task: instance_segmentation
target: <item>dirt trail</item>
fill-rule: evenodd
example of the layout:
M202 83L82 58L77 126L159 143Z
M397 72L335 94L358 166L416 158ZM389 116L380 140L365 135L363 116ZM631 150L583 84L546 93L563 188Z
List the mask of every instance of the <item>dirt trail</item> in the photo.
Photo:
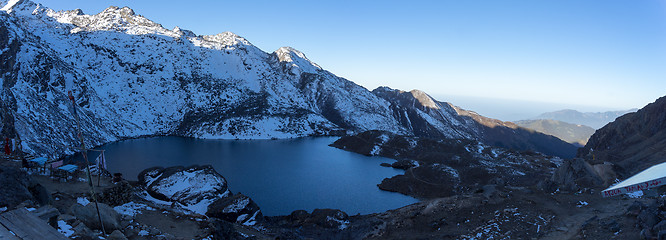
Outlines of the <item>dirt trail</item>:
M630 205L635 201L650 201L647 199L632 199L624 197L608 198L603 198L598 194L558 194L553 197L552 204L543 204L542 207L556 213L556 217L552 227L555 228L542 238L547 240L572 239L581 238L580 234L586 224L590 224L596 221L602 221L606 219L613 219L617 218L626 220L630 220L625 217L625 213ZM633 230L631 226L623 226L620 231L616 232L608 231L608 234L613 235L619 239L630 239L638 237L638 233ZM602 231L605 229L596 229Z

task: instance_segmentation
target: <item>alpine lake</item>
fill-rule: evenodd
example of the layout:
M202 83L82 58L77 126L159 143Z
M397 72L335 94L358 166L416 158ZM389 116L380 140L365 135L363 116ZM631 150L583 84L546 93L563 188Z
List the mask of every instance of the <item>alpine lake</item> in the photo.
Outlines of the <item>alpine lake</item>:
M296 210L304 210L311 211L317 208L327 208L340 209L350 215L376 213L398 208L417 202L417 199L397 193L380 190L377 186L384 179L403 173L405 171L379 166L383 162L391 163L396 160L375 156L369 157L328 146L339 137L314 137L273 140L210 140L168 136L125 140L107 144L97 148L105 150L108 171L112 173L122 173L124 178L130 180L137 180L138 174L144 169L157 166L163 167L201 165L210 165L226 179L230 190L235 193L240 192L250 197L259 205L263 214L268 216L287 215ZM90 151L88 155L92 162L100 153Z

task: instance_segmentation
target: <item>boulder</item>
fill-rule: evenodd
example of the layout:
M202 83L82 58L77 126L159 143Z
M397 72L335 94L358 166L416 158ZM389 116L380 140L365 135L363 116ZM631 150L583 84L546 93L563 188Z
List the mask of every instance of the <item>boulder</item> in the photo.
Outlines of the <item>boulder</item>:
M409 160L401 160L394 162L391 166L394 168L399 169L406 170L412 167L416 166L413 161Z
M310 215L307 211L303 210L294 210L289 216L289 220L296 222L304 222Z
M80 221L76 221L72 226L72 231L74 231L74 233L72 237L74 239L97 239L95 233L82 222Z
M25 201L34 201L36 200L29 188L31 183L29 175L26 172L16 168L0 166L0 187L0 207L7 207L11 209L15 207L19 204Z
M647 207L642 203L637 201L634 201L628 208L626 212L625 211L625 215L633 217L635 217L639 215L643 209Z
M38 205L45 205L52 204L53 202L51 195L45 187L33 181L31 181L31 183L28 189L31 193L35 200Z
M575 159L566 160L555 172L551 179L551 181L558 185L561 190L573 191L577 191L582 188L590 188L599 187L604 184L604 180L599 175L593 166L581 158L573 158Z
M263 217L258 205L250 198L242 194L237 194L230 197L222 198L217 200L208 206L208 209L206 213L207 216L221 219L230 222L236 222L245 225L254 225L257 221L262 219Z
M199 166L194 165L186 168L181 166L165 168L157 167L144 170L138 176L139 182L145 186L147 191L151 196L161 200L179 203L186 209L199 214L205 214L209 204L219 199L230 195L226 180L209 165Z
M110 240L127 240L127 237L119 230L115 230L105 239Z
M88 204L86 206L76 203L71 206L70 210L70 214L74 216L81 221L86 225L94 229L102 229L98 219L97 210L94 203ZM118 229L122 229L120 223L121 219L120 214L116 212L113 208L103 203L98 203L99 211L101 218L103 224L106 231L110 231Z

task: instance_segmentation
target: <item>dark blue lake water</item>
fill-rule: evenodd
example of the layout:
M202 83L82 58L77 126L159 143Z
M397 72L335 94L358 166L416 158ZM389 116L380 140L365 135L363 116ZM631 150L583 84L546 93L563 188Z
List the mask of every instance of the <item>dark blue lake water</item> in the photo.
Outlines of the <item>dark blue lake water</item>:
M383 162L391 163L395 160L379 157L369 157L341 150L328 146L338 138L332 137L306 138L282 140L206 140L177 137L156 137L150 138L127 140L105 145L99 148L104 150L110 172L121 172L126 179L136 180L138 173L144 169L155 166L167 167L181 165L185 166L210 164L227 179L230 190L235 193L240 192L252 198L261 208L264 215L285 215L299 209L310 211L316 208L333 208L340 209L351 215L358 213L364 214L380 212L405 206L419 201L404 195L380 190L377 186L383 179L402 173L404 171L378 166ZM94 159L98 153L91 153L90 158Z

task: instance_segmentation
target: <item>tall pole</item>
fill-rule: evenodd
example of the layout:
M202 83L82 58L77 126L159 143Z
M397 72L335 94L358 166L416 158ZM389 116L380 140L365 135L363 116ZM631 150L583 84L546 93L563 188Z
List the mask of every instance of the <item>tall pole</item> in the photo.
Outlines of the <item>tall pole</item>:
M97 186L99 187L100 186L102 170L101 166L101 162L106 160L103 158L106 157L102 154L104 154L103 150L99 157L97 158L101 160L98 162L97 163L98 178L98 182Z
M80 138L82 152L86 167L88 181L90 189L91 198L92 198L95 204L96 209L98 216L99 223L102 229L103 234L106 235L105 229L102 221L96 196L93 184L87 155L87 151L85 147L85 144L81 129L80 120L77 112L76 103L71 91L69 91L68 96L72 103L74 115L77 123L77 129L79 140Z

